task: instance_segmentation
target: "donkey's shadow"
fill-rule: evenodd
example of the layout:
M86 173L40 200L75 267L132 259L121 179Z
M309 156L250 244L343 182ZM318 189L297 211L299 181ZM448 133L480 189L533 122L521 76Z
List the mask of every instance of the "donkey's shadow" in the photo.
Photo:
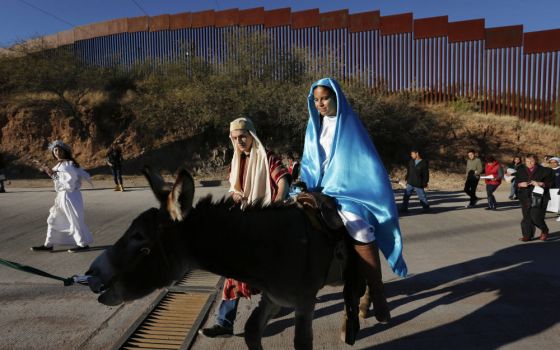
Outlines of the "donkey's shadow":
M342 315L344 309L343 294L342 292L337 292L318 296L317 307L314 313L314 319L316 319L334 314L338 314ZM284 317L292 314L294 310L290 308L283 308L280 313L276 315L275 319L277 320L268 324L264 334L265 337L273 336L282 332L286 329L295 326L293 317L282 319ZM319 304L334 300L339 300L340 302L324 307L319 307Z

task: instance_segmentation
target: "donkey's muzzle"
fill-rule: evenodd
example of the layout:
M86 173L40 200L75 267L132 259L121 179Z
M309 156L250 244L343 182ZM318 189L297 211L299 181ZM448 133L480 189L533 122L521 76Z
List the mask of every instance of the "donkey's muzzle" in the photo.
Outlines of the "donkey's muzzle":
M105 290L105 286L101 278L100 278L96 276L91 276L86 280L88 281L88 285L91 291L95 293L100 293Z
M94 260L85 274L88 276L88 284L91 290L95 293L100 293L107 289L111 283L115 275L115 271L108 257L107 250Z

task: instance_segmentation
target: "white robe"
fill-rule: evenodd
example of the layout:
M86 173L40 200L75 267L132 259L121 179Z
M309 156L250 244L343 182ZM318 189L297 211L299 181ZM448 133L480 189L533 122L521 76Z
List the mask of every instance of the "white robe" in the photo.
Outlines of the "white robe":
M375 240L375 231L373 226L356 214L347 211L337 210L348 232L353 239L363 243L369 243ZM319 143L320 143L320 150L325 159L321 166L321 171L323 174L327 166L332 149L336 128L337 116L334 117L323 117L323 118Z
M76 168L71 161L62 161L53 168L54 173L53 178L55 191L57 193L54 204L50 209L50 214L47 220L48 228L45 246L62 245L72 245L85 246L90 244L94 241L92 235L84 221L84 208L82 196L80 191L82 179L87 180L91 185L91 176L81 168Z
M547 207L547 211L550 212L556 213L560 213L560 201L559 188L551 188L549 191L551 199L548 203ZM551 168L555 170L559 168Z

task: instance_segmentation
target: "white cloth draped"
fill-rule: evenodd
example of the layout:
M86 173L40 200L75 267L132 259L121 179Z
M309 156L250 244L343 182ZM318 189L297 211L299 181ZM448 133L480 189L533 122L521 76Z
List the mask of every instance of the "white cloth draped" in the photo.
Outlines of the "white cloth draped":
M229 192L234 192L240 194L245 199L241 205L242 209L257 200L261 200L263 205L267 205L271 203L272 191L270 180L270 169L266 150L256 135L251 131L249 131L253 138L253 142L249 156L246 162L246 172L244 178L244 183L241 187L240 176L241 152L232 141L234 153L231 165L231 171L229 179L230 185Z
M62 161L55 166L52 170L55 172L53 176L54 188L57 193L54 204L50 209L50 214L47 220L48 228L45 242L45 246L62 245L71 245L86 246L93 242L93 237L84 220L84 208L82 196L80 190L83 179L92 184L90 175L81 168L75 168L71 161Z

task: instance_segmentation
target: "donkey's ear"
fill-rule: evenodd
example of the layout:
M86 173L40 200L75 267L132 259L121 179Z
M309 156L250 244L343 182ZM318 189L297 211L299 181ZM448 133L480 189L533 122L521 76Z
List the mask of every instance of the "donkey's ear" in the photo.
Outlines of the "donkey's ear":
M154 171L150 166L144 166L142 172L148 181L151 188L158 201L163 205L166 205L167 197L169 193L169 189L165 182L159 173Z
M188 214L192 207L195 187L193 178L185 169L181 169L178 175L172 190L169 194L167 200L167 210L174 221L182 221Z

